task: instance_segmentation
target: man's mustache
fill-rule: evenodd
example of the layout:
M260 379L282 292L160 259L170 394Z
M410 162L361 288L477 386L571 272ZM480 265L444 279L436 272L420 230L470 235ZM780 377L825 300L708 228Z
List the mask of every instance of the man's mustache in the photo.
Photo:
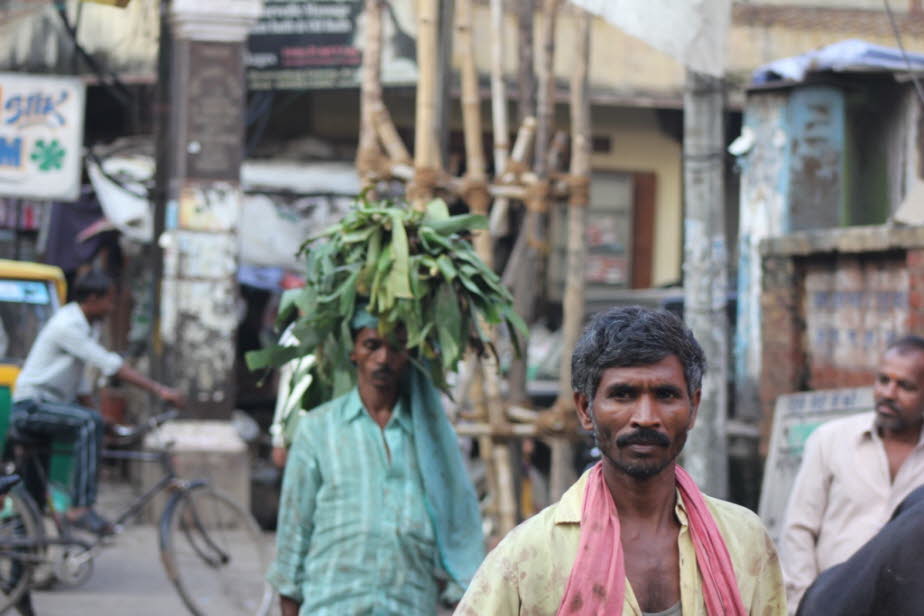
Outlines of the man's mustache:
M901 411L895 403L889 400L882 399L876 402L876 406L878 407L882 406L890 409L896 413L900 413Z
M377 369L372 372L372 378L386 378L391 377L395 374L391 369L386 367L382 367Z
M631 433L619 436L616 440L616 445L620 447L624 447L632 445L654 445L664 447L668 447L671 442L667 436L651 428L647 428L643 427Z

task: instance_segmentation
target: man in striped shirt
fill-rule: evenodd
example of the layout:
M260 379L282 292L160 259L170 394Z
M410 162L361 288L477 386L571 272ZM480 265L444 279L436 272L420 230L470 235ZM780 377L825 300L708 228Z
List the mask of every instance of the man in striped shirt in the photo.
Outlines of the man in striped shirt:
M464 472L461 456L436 392L425 375L411 365L403 341L381 336L373 318L361 311L352 321L354 344L350 356L356 370L357 384L350 392L308 412L300 421L287 460L277 530L277 555L266 577L280 594L283 615L393 614L431 616L435 613L442 588L444 600L458 599L484 554L475 492Z

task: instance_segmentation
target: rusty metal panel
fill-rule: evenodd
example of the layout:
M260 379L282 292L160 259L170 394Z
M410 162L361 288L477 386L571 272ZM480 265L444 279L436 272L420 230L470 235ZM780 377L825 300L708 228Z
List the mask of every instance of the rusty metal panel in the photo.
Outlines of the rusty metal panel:
M891 341L906 332L909 313L909 276L903 255L888 255L844 256L824 261L817 261L806 265L804 271L803 313L806 326L805 349L809 388L818 389L871 384L880 354Z
M844 93L839 89L827 86L811 86L793 89L789 104L790 166L790 231L808 230L838 226L844 209L845 158L845 108Z

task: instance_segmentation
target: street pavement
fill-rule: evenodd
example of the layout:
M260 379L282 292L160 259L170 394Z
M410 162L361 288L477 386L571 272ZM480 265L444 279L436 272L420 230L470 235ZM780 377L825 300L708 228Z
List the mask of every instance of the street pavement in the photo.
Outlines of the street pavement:
M124 531L101 550L94 560L94 569L90 578L80 587L68 588L59 584L48 590L33 590L33 605L38 616L88 616L116 614L129 614L133 616L182 616L189 613L165 573L160 559L156 525L135 523L127 525ZM104 481L100 488L98 511L112 519L131 502L136 492L128 483ZM273 533L265 533L269 547L268 554L272 553ZM271 616L279 616L278 601L274 600ZM452 610L440 609L436 616L449 616Z
M33 593L33 605L38 616L76 616L112 613L131 614L135 616L161 616L186 613L186 609L165 574L159 557L156 527L151 525L129 527L110 545L106 546L94 560L94 570L91 577L84 585L77 588L65 588L58 585L47 591L37 591Z
M103 547L94 560L94 569L90 578L80 587L68 588L58 584L48 590L33 591L33 605L38 616L73 616L119 614L130 614L134 616L180 616L189 613L166 575L161 562L155 524L128 524L124 531ZM135 491L129 484L104 481L100 488L100 501L97 509L111 519L132 500ZM266 533L266 541L271 545L273 538L272 533ZM272 614L279 614L275 600Z

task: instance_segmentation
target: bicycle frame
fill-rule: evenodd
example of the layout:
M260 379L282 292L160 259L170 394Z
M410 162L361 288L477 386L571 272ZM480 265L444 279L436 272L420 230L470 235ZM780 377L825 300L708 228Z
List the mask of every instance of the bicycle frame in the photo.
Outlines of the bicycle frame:
M138 514L160 492L186 489L190 482L177 477L168 449L153 451L121 450L105 449L101 452L103 458L129 460L150 463L159 463L164 474L157 482L134 500L112 523L116 526L120 526ZM65 531L59 517L59 512L51 504L49 511L59 535L55 537L44 536L40 541L28 540L8 540L0 541L0 556L4 555L4 549L41 547L56 545L76 546L86 550L92 550L102 543L102 537L98 537L91 543L82 540ZM34 462L39 455L46 452L33 450L26 456ZM42 480L47 485L47 479L40 463L37 467L43 475ZM54 452L50 447L47 452Z
M159 493L164 490L184 489L188 482L177 477L168 450L154 451L150 452L127 450L111 450L103 449L102 454L103 458L128 460L146 462L159 462L164 474L157 482L141 495L134 500L113 522L116 526L120 526L136 515Z

